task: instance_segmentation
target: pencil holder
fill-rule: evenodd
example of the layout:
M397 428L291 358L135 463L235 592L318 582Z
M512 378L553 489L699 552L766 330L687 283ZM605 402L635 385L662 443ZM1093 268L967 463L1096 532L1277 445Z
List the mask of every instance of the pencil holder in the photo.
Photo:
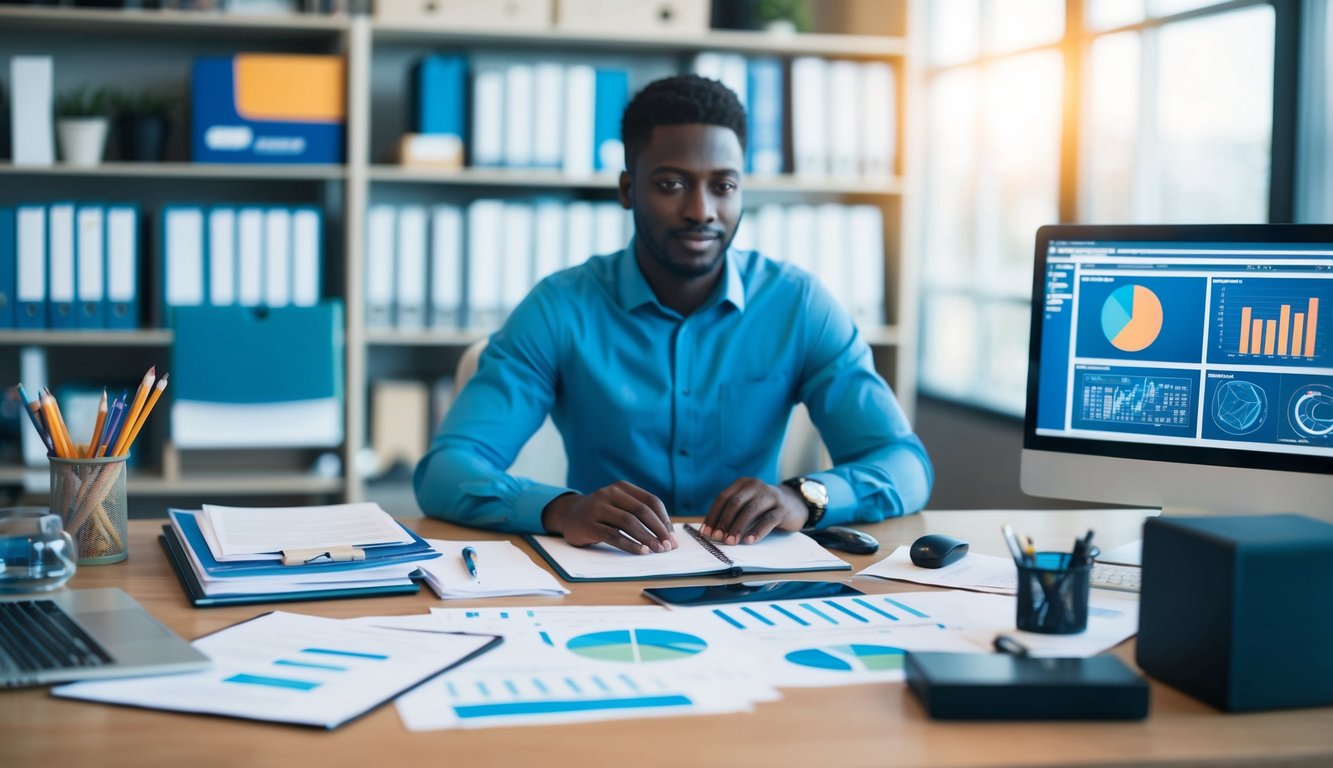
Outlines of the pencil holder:
M1039 552L1033 556L1031 565L1023 564L1018 565L1017 614L1016 625L1019 630L1051 634L1072 634L1084 631L1087 627L1091 564L1072 565L1069 554L1060 552Z
M50 458L50 489L51 511L61 517L65 529L74 539L80 565L107 564L125 560L128 554L127 542L126 456L86 459Z

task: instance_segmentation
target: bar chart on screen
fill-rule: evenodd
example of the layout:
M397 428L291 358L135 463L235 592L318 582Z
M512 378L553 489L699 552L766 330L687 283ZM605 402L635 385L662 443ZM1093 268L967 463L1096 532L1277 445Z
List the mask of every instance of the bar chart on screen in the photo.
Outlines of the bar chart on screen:
M1333 280L1265 278L1261 279L1231 278L1213 280L1214 322L1211 362L1252 363L1292 366L1320 365L1327 360L1330 314L1333 310Z

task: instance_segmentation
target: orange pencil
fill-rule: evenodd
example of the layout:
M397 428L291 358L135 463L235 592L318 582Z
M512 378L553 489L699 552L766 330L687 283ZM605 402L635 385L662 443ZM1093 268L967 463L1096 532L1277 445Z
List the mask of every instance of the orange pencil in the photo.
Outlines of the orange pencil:
M104 387L99 405L96 419L92 434L88 444L88 449L85 453L85 458L92 458L93 454L97 447L98 439L101 433L107 413L108 407L107 390Z
M123 451L115 454L118 456L127 454L149 415L168 384L169 374L165 374L157 382L151 397L143 408L138 420L134 423Z
M59 419L55 409L55 398L42 389L39 393L40 402L53 442L56 455L62 458L70 458L68 445L61 429Z
M124 424L114 447L107 453L111 456L122 456L129 441L130 433L130 427L137 421L155 377L155 367L150 367L138 388L131 408L126 414Z

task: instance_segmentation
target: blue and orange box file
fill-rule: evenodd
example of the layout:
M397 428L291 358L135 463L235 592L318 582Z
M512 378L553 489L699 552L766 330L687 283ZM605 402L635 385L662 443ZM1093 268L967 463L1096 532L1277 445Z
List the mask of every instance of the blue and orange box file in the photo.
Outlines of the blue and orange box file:
M202 57L195 60L192 76L192 156L196 162L223 163L339 163L343 161L346 112L345 62L341 56L322 55L245 53L226 57Z

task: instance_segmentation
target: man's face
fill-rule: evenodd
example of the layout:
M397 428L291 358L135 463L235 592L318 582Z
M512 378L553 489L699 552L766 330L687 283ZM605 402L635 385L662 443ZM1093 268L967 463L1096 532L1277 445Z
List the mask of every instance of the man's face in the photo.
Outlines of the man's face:
M731 129L705 124L685 124L654 127L648 144L639 154L632 169L620 179L620 198L623 205L632 209L640 253L655 267L675 278L690 280L715 275L721 268L723 257L734 236L741 216L741 178L744 156L738 137Z

